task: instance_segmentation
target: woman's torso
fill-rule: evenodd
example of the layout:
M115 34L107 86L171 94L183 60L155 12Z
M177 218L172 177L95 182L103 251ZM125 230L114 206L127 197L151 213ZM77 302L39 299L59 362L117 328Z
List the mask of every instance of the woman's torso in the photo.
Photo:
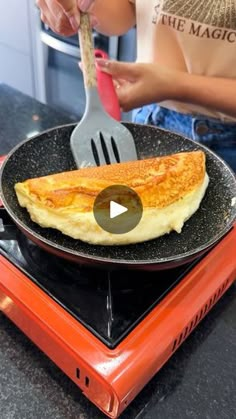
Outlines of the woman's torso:
M236 0L229 1L225 0L186 0L136 0L137 27L138 39L138 61L145 62L157 62L168 67L193 74L229 78L236 78ZM211 110L195 105L171 101L161 102L162 106L184 113L201 114L224 120L236 120L220 112Z

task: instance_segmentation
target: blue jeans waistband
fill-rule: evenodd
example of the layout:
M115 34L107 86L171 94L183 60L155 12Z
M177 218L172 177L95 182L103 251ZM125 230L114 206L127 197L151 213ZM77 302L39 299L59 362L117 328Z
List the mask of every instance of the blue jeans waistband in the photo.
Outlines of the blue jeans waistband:
M161 107L157 105L148 105L134 111L133 118L134 122L143 124L154 125L179 134L202 143L217 153L236 170L236 123L232 122L223 122L216 119L201 115L184 114Z

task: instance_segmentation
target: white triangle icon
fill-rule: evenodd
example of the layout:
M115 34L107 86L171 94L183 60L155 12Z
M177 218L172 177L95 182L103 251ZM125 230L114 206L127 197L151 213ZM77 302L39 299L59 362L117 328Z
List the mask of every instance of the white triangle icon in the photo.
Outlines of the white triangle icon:
M110 218L112 219L128 211L128 208L125 207L119 204L114 201L110 201Z

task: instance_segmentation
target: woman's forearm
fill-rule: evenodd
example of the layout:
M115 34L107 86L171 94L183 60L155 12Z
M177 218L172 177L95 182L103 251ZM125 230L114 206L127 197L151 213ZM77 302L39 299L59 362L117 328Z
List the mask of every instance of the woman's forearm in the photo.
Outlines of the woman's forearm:
M223 78L202 76L183 73L176 73L174 93L172 98L186 103L190 103L198 105L236 117L236 80Z
M98 20L98 24L96 27L97 30L107 35L122 35L135 25L135 7L127 0L95 0L94 4L91 7L91 12L96 16Z

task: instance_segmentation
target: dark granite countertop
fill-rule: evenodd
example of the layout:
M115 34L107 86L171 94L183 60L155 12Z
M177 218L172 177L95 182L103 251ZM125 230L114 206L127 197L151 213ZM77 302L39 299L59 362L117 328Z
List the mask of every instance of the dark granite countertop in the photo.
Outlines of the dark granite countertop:
M121 416L122 419L199 419L232 419L236 417L236 284L234 284L167 363L145 388ZM81 393L79 389L35 346L4 316L0 313L0 418L5 419L100 419L105 418ZM16 144L35 131L42 131L51 127L71 122L72 117L49 108L0 83L0 155L6 153Z
M63 113L50 107L44 105L10 87L0 83L0 154L4 154L9 152L13 146L24 140L28 137L32 137L38 133L57 126L70 123L76 121L75 117L69 114Z

